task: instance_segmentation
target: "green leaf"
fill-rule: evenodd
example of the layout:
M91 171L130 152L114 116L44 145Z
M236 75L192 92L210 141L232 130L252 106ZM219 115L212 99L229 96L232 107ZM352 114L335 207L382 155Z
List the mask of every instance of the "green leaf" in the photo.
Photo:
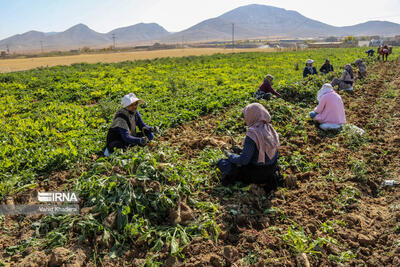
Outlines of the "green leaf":
M179 245L178 241L174 238L172 238L170 243L171 249L171 254L174 255L179 252Z

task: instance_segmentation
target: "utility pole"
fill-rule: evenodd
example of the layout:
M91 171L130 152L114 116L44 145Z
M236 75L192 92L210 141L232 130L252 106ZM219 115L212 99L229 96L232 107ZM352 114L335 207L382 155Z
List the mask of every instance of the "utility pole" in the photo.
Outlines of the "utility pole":
M116 38L114 33L112 34L113 44L113 49L117 48L116 47L115 40Z
M7 43L6 47L8 55L10 51L9 49L9 45Z
M43 53L43 42L44 41L40 40L41 48L41 53Z
M184 35L182 35L182 49L184 49Z
M234 49L234 23L232 23L232 49Z

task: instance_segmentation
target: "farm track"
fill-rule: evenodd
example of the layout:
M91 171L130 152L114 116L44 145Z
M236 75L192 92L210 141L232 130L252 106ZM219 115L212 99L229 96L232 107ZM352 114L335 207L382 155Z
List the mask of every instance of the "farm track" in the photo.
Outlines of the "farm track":
M318 256L309 256L308 259L312 266L326 266L337 265L327 257L351 250L357 256L345 264L353 266L365 265L370 266L400 266L399 251L399 235L393 231L400 220L400 194L397 188L383 189L379 186L383 179L399 179L400 167L400 100L399 93L395 98L385 97L388 91L400 89L400 61L370 66L369 73L377 73L379 78L369 80L356 88L354 95L343 95L348 122L363 128L373 141L353 150L348 148L342 135L322 135L311 123L307 125L308 142L299 137L295 142L298 149L308 161L318 164L318 169L301 174L294 166L283 173L297 176L297 188L280 190L266 200L259 201L265 194L260 186L250 186L251 195L243 198L240 192L231 193L219 187L207 189L200 193L204 199L215 199L220 205L220 214L217 219L222 230L217 244L200 239L195 240L181 251L185 256L187 266L243 266L242 259L254 253L258 253L257 266L262 266L267 261L270 266L294 266L301 261L295 257L288 246L280 237L291 225L301 226L312 239L323 236L320 225L327 221L344 221L346 226L335 225L335 231L329 235L337 240L338 244L327 244ZM226 112L222 114L211 114L179 127L169 130L159 142L166 142L177 148L187 158L196 157L204 147L223 147L234 144L238 145L238 141L215 132L218 120L224 120ZM31 217L27 223L15 217L1 223L3 227L0 242L0 250L4 252L5 248L31 236L30 222L34 222L37 218ZM350 186L361 192L358 201L343 208L335 204L335 200L342 191ZM351 163L355 160L366 162L366 173L361 178L351 170ZM62 173L45 188L54 188L66 184L67 173ZM179 265L178 260L170 257L166 254L161 256L166 266ZM117 261L104 258L103 266L116 266ZM281 148L281 156L289 155L292 151L284 144ZM16 222L21 226L5 235L4 227L11 229ZM129 254L124 256L125 261L135 262ZM267 215L262 212L270 208L272 212ZM86 253L91 254L91 248L85 248ZM239 214L232 214L231 210L238 210ZM18 256L12 262L21 262ZM87 254L87 260L94 258ZM89 262L87 266L93 266L93 262Z

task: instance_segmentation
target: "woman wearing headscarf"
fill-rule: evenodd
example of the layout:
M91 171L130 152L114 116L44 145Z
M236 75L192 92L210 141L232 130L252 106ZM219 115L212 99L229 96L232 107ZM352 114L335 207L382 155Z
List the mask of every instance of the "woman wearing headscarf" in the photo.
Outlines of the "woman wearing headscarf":
M350 64L346 64L348 65L345 65L344 70L340 78L334 78L331 84L333 87L337 85L339 90L350 91L354 90L353 89L354 76L353 71L353 70Z
M283 179L280 173L277 160L279 154L278 150L280 145L278 135L271 124L271 118L269 113L265 107L258 103L252 103L245 107L242 112L247 128L246 136L243 142L243 151L239 154L233 154L227 153L228 158L219 160L217 166L225 175L222 182L226 184L233 183L236 181L241 181L247 184L251 183L262 184L266 184L265 188L268 192L283 184Z
M268 74L269 75L266 75L262 84L260 85L258 90L256 91L255 96L258 99L263 99L268 100L272 97L272 93L273 94L278 97L280 96L280 94L272 88L272 85L274 77L272 75Z
M326 59L325 63L321 66L320 71L323 74L328 74L329 72L333 72L334 70L333 66L330 64L330 60L328 59Z
M320 124L319 127L324 130L340 129L342 125L346 123L345 112L343 103L340 95L335 92L331 84L327 83L322 86L317 95L318 106L310 113L310 117Z
M358 68L358 77L361 79L366 78L367 72L367 67L365 63L364 63L362 59L357 59L354 63Z
M314 61L315 60L309 59L307 59L305 69L304 67L303 74L303 78L304 78L310 75L314 75L318 74L316 67L312 66L312 65Z
M153 140L155 132L159 131L157 127L151 127L145 124L142 119L140 114L137 109L139 105L144 100L139 99L135 94L131 93L124 96L121 101L122 108L115 113L113 121L108 131L106 148L104 152L104 156L109 156L117 148L125 149L133 145L145 146L148 140ZM135 131L138 126L140 132Z

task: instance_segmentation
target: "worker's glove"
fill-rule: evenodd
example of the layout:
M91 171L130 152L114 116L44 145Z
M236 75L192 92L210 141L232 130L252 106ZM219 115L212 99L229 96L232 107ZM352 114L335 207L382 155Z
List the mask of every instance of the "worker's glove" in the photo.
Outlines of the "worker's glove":
M150 127L151 132L155 133L159 133L159 127L155 126L151 126L153 127Z
M318 113L314 111L313 111L309 113L309 116L312 118L310 119L314 119L317 115Z
M144 134L146 134L146 135L152 132L153 133L159 133L159 128L156 126L152 126L154 127L144 127L143 130Z
M145 146L147 142L147 138L145 137L140 137L139 144L141 146Z

